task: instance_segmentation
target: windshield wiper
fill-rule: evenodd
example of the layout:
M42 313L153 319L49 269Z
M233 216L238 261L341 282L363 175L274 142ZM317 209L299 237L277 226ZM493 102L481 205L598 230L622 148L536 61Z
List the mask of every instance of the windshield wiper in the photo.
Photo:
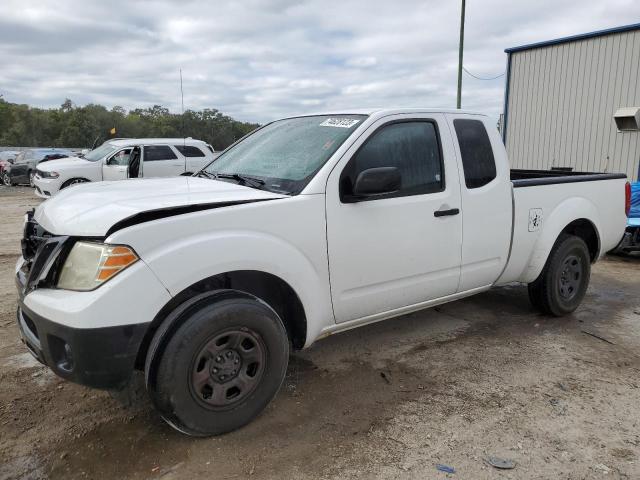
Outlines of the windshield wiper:
M217 176L205 170L201 170L195 174L195 176L200 177L202 177L212 179L216 179L217 177Z
M232 174L220 173L210 174L217 178L228 179L232 179L242 183L246 185L253 184L253 186L258 188L262 187L265 183L263 180L256 178L236 173Z

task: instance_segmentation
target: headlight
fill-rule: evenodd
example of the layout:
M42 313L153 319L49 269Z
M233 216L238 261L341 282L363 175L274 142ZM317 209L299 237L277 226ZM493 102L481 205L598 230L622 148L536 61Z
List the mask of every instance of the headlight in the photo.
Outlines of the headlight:
M59 177L59 173L54 171L40 171L38 170L37 172L41 178L54 178L54 179Z
M75 243L66 259L61 271L57 284L58 288L64 289L86 291L93 290L137 261L138 257L130 247L119 245L112 245L81 241Z

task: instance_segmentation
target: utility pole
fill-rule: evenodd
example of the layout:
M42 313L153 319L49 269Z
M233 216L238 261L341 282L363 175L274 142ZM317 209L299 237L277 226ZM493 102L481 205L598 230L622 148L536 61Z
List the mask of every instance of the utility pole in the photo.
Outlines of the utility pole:
M461 0L461 15L460 28L459 51L458 80L457 85L457 109L461 109L461 99L462 77L463 61L464 39L465 8L465 0Z

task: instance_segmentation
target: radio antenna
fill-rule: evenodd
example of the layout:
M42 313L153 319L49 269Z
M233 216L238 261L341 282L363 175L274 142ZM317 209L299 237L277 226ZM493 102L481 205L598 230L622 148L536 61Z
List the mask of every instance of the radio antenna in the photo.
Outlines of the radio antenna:
M184 110L184 102L183 83L182 74L182 70L180 67L180 82L181 98L182 120L182 127L183 143L183 147L186 143L185 136L185 131Z

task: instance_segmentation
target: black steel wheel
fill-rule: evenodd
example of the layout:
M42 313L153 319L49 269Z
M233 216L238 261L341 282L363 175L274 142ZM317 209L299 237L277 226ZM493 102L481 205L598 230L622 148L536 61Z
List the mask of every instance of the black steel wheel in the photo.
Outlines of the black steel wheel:
M588 248L584 240L576 236L564 234L558 238L552 249L545 265L539 277L528 286L529 296L533 305L544 313L555 316L562 316L571 313L580 305L586 293L589 284L591 260Z
M207 407L214 409L221 409L230 408L250 395L259 384L265 370L266 360L266 349L263 341L259 334L246 328L242 330L233 329L216 334L206 342L202 348L194 357L192 365L191 392L195 399Z
M564 260L560 268L558 279L558 288L560 296L563 300L570 301L579 292L582 280L583 269L582 260L578 255L570 254Z
M277 393L285 377L289 352L289 343L285 327L276 312L263 302L246 294L222 290L223 294L204 298L185 308L159 329L150 346L146 361L147 389L152 400L164 420L180 432L194 436L207 436L225 433L241 427L259 415Z

